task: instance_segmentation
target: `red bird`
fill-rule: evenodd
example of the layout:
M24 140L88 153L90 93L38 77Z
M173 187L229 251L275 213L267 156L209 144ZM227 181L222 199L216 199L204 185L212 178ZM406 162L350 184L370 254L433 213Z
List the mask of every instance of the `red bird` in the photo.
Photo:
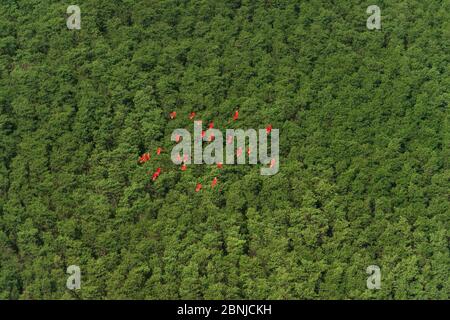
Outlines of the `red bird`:
M233 120L237 120L239 116L239 111L235 111L234 115L233 116Z
M189 116L190 121L191 120L195 117L196 113L195 112L191 112Z
M272 125L270 124L266 127L266 131L268 135L272 130Z
M150 154L148 153L144 153L143 155L139 157L139 163L142 163L140 164L147 162L150 158Z
M249 147L247 150L247 154L250 155L251 151L251 149Z
M209 138L209 142L213 141L215 138L214 134L211 134Z
M153 182L154 181L159 177L161 170L159 167L153 175L152 178Z
M223 169L223 165L220 161L218 164L217 162L217 168L221 169L222 167Z
M213 129L214 127L214 122L211 122L209 125L209 129Z
M201 135L201 136L203 139L205 135L205 131L202 130Z
M171 111L170 115L169 113L170 119L175 119L177 114L174 110L172 113Z
M156 152L158 156L159 154L160 156L162 149L160 147L158 147Z
M217 182L217 178L215 177L212 182L212 188L214 188L216 186Z
M182 172L183 171L186 171L187 167L184 163L181 167Z
M195 192L199 192L201 190L202 186L199 182L196 187Z

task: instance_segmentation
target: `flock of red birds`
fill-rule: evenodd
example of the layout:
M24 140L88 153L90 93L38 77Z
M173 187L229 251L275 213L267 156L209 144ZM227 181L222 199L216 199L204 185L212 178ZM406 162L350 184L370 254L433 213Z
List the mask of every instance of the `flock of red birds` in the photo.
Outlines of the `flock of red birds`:
M138 162L141 164L145 163L150 160L150 153L148 152L143 154L139 157ZM152 181L154 181L160 176L161 172L161 168L158 167L152 176ZM187 160L187 155L184 155L183 162L181 166L181 170L186 171L187 167L185 163ZM213 188L217 185L218 181L217 177L214 177L211 184L211 188ZM233 121L238 120L239 116L239 112L237 109L233 115ZM177 115L176 111L172 111L174 112L169 113L169 119L175 119ZM199 192L203 187L201 183L197 183L195 190L195 192ZM272 126L270 123L266 128L267 135L272 131ZM243 151L241 147L239 147L236 152L237 156L241 156ZM196 114L194 111L189 114L189 119L192 120L195 118ZM227 136L227 144L229 144L233 141L233 136ZM162 151L162 148L158 147L155 154L160 155ZM270 165L271 169L275 163L275 159L271 159ZM214 122L209 123L209 129L214 129ZM217 168L221 169L224 165L221 163L217 163ZM214 141L214 135L209 136L209 141ZM176 136L176 142L180 142L180 136ZM247 150L247 154L250 155L251 151L249 147ZM205 135L205 131L202 131L201 136L204 137ZM182 160L178 154L179 159L177 160Z

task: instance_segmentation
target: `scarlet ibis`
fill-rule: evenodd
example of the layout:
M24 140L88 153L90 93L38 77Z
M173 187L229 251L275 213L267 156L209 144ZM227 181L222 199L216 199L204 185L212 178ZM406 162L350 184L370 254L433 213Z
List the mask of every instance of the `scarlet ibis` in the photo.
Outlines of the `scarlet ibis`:
M270 133L272 129L272 125L270 124L266 127L266 131L268 135Z
M148 153L144 153L143 155L139 157L139 163L143 163L147 162L150 158L150 154Z
M174 111L169 114L170 118L171 119L175 119L177 114L176 111Z
M159 177L161 170L161 168L157 168L156 172L153 174L152 179L154 181Z
M195 192L199 192L201 190L202 186L200 183L198 183L195 189Z
M182 172L183 171L186 171L187 167L184 163L181 167Z
M201 135L201 136L203 139L205 135L205 131L202 130Z
M236 110L233 116L233 120L237 120L239 116L239 111Z
M211 122L209 125L209 129L213 129L214 127L214 122Z
M218 163L217 164L217 168L221 169L223 166L224 165L220 162Z
M160 147L158 147L156 152L158 156L159 154L160 156L162 149Z
M195 117L196 113L195 112L191 112L189 116L190 121L191 120Z
M217 182L218 181L216 177L215 176L212 182L212 188L214 188L216 186Z

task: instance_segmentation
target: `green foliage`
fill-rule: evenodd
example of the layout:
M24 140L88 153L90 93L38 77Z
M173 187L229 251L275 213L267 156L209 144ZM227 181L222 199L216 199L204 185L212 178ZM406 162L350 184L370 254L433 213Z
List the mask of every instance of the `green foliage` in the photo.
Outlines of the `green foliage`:
M66 1L1 1L0 12L0 299L421 299L450 299L450 236L448 114L450 79L450 5L444 1L381 1L382 30L366 30L368 1L262 1L244 0L222 1L139 1L81 0L82 30L68 30L65 23ZM236 107L241 111L235 128L263 128L269 123L280 129L281 171L275 176L260 176L257 166L191 166L183 173L169 159L171 131L181 127L193 128L186 116L194 110L203 121L213 120L219 129L225 129ZM74 293L66 289L66 267L72 264L81 266L82 289ZM366 267L375 263L382 271L381 290L366 289ZM161 146L166 152L143 165L137 164L138 155ZM154 183L147 173L160 166L164 172ZM214 176L219 176L219 187L213 190L208 185ZM205 185L200 193L193 192L197 181ZM167 113L176 110L179 116L170 122Z

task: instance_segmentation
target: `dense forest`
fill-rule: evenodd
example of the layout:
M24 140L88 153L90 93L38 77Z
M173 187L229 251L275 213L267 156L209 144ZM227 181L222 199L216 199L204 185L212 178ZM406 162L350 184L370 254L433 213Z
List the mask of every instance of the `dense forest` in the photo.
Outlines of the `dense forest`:
M448 110L450 97L450 2L446 0L307 1L299 0L81 0L76 3L45 0L1 0L0 13L0 299L450 299L450 191ZM190 165L184 172L170 160L171 134L175 128L191 128L189 113L224 130L237 109L240 118L231 124L235 128L263 128L269 123L280 132L280 172L271 176L260 176L260 165ZM378 31L366 28L367 6L375 4L381 8L382 26ZM81 271L81 290L67 290L67 266L78 265ZM70 3L81 7L81 30L69 30L66 23ZM381 289L369 290L366 285L368 265L381 267ZM146 152L152 153L149 161L140 164L138 158ZM162 167L161 175L153 181L150 173ZM216 188L209 187L213 177L219 177ZM196 193L198 182L206 187ZM155 157L157 147L164 151Z

